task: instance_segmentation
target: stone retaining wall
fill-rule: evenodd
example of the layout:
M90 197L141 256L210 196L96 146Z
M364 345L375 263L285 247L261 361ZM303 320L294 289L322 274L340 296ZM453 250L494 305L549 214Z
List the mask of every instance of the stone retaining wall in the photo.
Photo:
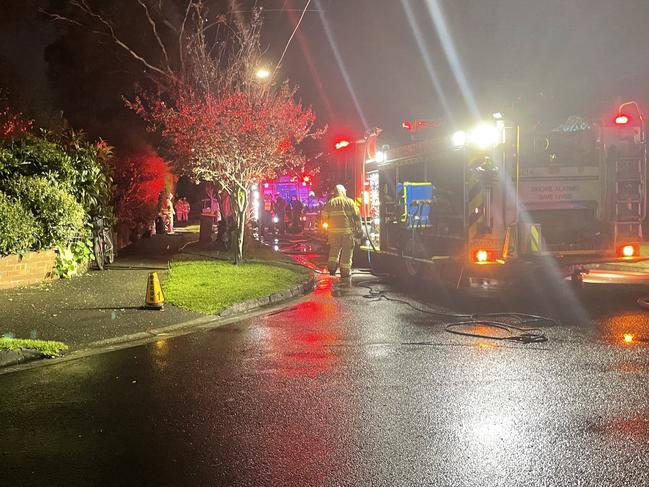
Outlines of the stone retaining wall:
M47 251L30 252L22 256L14 255L0 257L0 289L5 289L39 283L47 279L52 278L52 269L54 268L56 257L54 250L45 250Z

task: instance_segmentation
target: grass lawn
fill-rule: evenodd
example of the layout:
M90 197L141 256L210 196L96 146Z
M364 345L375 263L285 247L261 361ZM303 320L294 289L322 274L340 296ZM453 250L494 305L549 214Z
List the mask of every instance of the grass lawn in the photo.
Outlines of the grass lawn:
M178 230L179 229L188 233L199 233L200 228L198 224L192 224L183 227L179 227L175 228Z
M163 285L166 300L179 307L203 313L214 314L235 303L266 296L289 288L304 281L309 275L309 271L298 267L292 268L281 267L264 263L244 263L236 266L228 261L205 259L186 255L179 259L171 262L169 274Z
M275 251L271 247L252 242L244 248L244 261L274 261L295 264L291 257L281 252ZM197 243L193 243L186 246L178 259L191 259L195 257L201 257L214 258L224 260L234 260L234 250L218 250L202 247Z
M47 341L27 339L21 339L0 337L0 350L32 349L39 352L46 356L53 357L60 355L64 351L68 349L68 346L61 342L53 341Z

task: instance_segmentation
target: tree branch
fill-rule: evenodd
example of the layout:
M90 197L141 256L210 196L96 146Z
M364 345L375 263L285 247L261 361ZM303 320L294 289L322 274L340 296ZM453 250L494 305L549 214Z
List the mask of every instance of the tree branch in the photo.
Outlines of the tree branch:
M188 17L192 4L192 0L188 0L187 6L183 20L181 25L179 34L178 38L179 50L179 56L181 68L181 72L184 76L185 72L184 52L183 39L185 27Z
M145 3L141 0L137 0L144 10L148 21L151 27L151 29L162 52L164 57L167 70L171 70L168 54L163 42L158 33L156 24L151 16L148 8Z
M92 9L85 0L71 0L70 4L76 7L85 14L95 19L106 28L107 32L101 34L111 37L114 43L120 47L150 70L159 74L169 81L176 82L177 80L170 71L166 71L156 66L149 62L141 55L134 50L118 37L111 23L101 15ZM70 22L75 23L76 21L69 19ZM63 19L67 19L65 17L59 16Z

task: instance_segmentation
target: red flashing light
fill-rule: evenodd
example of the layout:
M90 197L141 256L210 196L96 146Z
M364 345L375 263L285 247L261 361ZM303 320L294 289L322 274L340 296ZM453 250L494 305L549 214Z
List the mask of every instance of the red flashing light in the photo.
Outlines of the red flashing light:
M619 126L623 126L628 125L630 121L630 117L628 115L620 114L615 119L615 124Z
M335 147L338 151L339 150L346 147L350 145L350 141L345 139L342 139L337 142L336 141Z
M304 176L303 179L304 182L308 182L310 181L310 177L308 176Z

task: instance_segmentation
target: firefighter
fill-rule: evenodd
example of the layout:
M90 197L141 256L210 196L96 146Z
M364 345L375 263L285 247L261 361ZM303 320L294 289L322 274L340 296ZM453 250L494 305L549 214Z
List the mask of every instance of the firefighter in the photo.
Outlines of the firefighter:
M292 196L290 203L290 209L291 231L294 233L299 233L303 208L304 205L301 202L296 196Z
M174 213L175 215L173 200L173 195L170 193L166 193L163 198L161 205L160 212L165 222L166 231L169 233L174 233Z
M315 195L315 194L312 190L309 194L305 210L305 229L310 231L314 230L316 226L316 222L320 205L318 200Z
M279 236L284 236L286 227L285 223L287 204L285 200L278 194L273 204L273 209L275 216L277 219L277 227L279 232Z
M266 193L263 200L264 201L263 206L262 223L261 227L262 231L262 235L266 233L267 229L272 228L272 209L273 207L272 194Z
M327 266L330 275L335 275L340 258L340 276L344 278L351 276L351 271L354 243L355 228L360 228L360 217L358 208L354 201L346 196L346 190L344 186L339 184L336 188L336 194L324 207L322 211L322 220L328 224L328 233L329 253Z

